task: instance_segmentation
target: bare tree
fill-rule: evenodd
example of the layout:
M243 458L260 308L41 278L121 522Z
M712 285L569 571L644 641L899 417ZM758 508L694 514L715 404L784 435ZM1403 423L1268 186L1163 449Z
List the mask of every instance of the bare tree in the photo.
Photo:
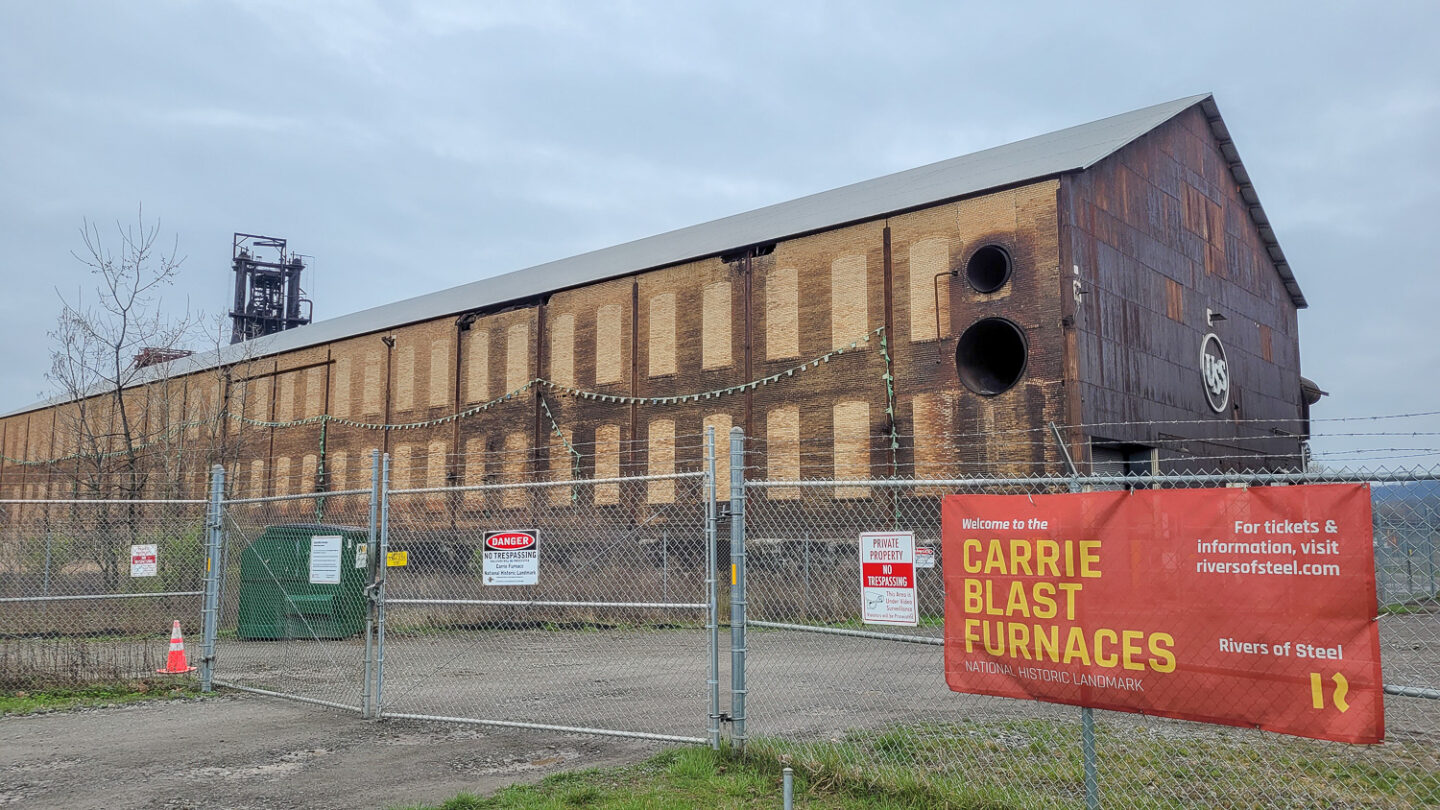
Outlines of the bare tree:
M62 306L56 329L52 333L51 371L48 376L61 398L72 403L64 429L77 458L77 486L95 497L141 498L148 479L146 456L157 435L172 428L168 418L157 419L157 401L175 396L163 374L166 365L147 361L176 355L192 324L188 315L172 317L160 311L160 294L173 284L184 258L178 256L178 238L168 252L159 246L160 223L147 224L141 209L133 226L117 223L115 236L107 239L96 224L85 220L81 232L85 251L71 254L88 267L97 282L91 295L60 296ZM152 383L139 390L135 387L148 380Z
M187 353L180 349L194 324L187 312L177 317L161 311L161 294L173 284L183 260L178 254L178 238L167 250L159 244L160 224L146 222L141 208L133 225L116 224L115 234L107 237L96 224L86 220L80 230L84 249L71 254L89 268L95 283L92 291L69 297L61 293L61 310L52 339L50 380L65 405L57 411L55 447L68 449L73 466L72 493L89 498L127 502L124 506L104 507L93 517L99 523L80 552L98 565L107 584L113 585L120 576L122 536L136 543L141 532L142 508L138 501L145 496L153 474L165 472L165 465L156 463L167 448L167 439L184 426L184 385L169 377L167 360Z

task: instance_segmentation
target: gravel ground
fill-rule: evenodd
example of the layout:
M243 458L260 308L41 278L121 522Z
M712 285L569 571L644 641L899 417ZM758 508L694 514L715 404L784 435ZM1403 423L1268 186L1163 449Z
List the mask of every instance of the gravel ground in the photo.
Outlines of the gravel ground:
M88 808L193 807L276 808L382 807L407 802L442 800L461 790L485 792L555 771L632 762L656 750L658 743L635 739L391 719L375 724L353 714L289 701L245 695L0 719L0 806ZM591 631L541 629L392 635L386 642L385 711L704 738L708 721L708 637L703 630L677 628ZM749 633L749 734L812 741L843 739L847 731L917 723L1053 721L1078 727L1078 711L1068 707L957 695L943 685L940 647L754 628ZM219 649L218 677L242 685L350 705L361 703L365 650L359 641L223 642ZM1434 614L1384 619L1387 681L1434 686L1440 642ZM1100 711L1101 728L1232 741L1264 757L1280 736ZM1386 731L1393 742L1440 746L1440 701L1389 698ZM1387 747L1330 747L1329 754L1382 765ZM722 711L729 711L729 636L721 631L719 653Z
M657 746L642 741L400 721L366 722L353 715L287 701L246 696L138 704L0 719L0 807L125 810L129 808L232 808L240 810L307 808L347 810L446 800L460 791L487 792L518 782L530 782L552 772L629 763L653 753Z

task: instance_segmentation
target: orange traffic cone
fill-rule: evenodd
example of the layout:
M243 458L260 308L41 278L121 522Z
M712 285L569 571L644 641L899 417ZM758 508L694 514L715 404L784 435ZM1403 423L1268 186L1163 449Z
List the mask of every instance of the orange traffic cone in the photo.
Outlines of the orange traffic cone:
M188 665L183 643L183 637L179 620L175 620L173 624L168 655L166 669L156 670L157 674L183 674L188 672L195 671L195 667Z

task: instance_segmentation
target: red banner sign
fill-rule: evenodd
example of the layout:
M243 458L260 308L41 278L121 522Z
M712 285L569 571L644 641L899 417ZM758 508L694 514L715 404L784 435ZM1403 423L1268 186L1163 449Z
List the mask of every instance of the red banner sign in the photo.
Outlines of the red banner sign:
M951 495L943 501L943 563L946 599L945 672L951 690L1160 715L1353 743L1374 743L1384 739L1383 709L1369 489L1363 485L1314 485L1241 489L1147 490L1055 495Z

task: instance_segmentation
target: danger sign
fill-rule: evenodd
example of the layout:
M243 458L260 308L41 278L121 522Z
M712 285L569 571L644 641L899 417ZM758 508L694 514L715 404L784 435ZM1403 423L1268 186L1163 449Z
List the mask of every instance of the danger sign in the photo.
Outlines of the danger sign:
M918 603L915 584L915 553L913 532L873 532L860 534L862 621L868 624L914 626L918 625Z
M1385 737L1369 490L1364 485L1312 485L1239 489L1149 490L1027 496L951 495L943 500L942 559L946 596L945 673L954 691L1040 700L1239 726L1343 742L1376 743Z
M153 544L131 545L130 577L152 577L158 575L158 562L157 545Z
M482 556L482 576L484 584L505 586L534 585L538 583L538 533L534 531L521 531L512 530L485 532Z

